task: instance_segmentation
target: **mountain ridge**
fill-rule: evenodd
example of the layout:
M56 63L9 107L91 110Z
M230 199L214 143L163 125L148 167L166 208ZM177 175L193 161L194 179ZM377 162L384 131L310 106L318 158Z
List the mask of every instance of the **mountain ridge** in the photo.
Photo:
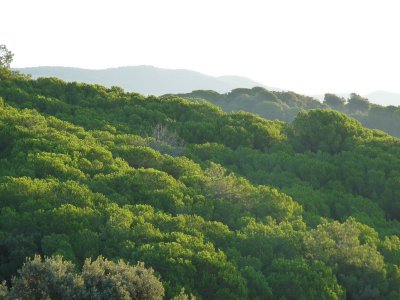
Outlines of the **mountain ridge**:
M257 86L266 86L249 78L234 75L214 76L208 75L195 71L184 69L168 69L160 68L148 65L140 65L136 66L126 66L113 68L99 69L90 69L70 67L54 66L48 66L21 68L14 69L25 74L31 74L33 78L44 77L56 77L71 82L75 81L93 84L100 84L108 87L115 86L120 86L125 90L131 92L136 92L147 95L151 94L156 95L161 95L169 93L185 93L201 89L214 90L221 93L224 93L236 88L251 88Z
M211 76L197 71L186 69L173 69L161 68L150 65L138 65L134 66L124 66L99 69L91 69L76 67L54 66L46 66L19 68L14 69L25 74L31 74L33 78L44 77L56 77L71 82L77 81L92 84L99 84L107 87L118 86L129 92L136 92L147 95L156 95L189 93L196 90L213 90L219 93L228 93L232 90L238 88L244 88L263 87L273 91L289 91L290 89L271 87L251 79L243 76L233 75ZM385 106L400 106L400 94L398 93L380 90L361 95L367 98L373 103ZM324 94L314 94L308 95L322 102L324 99ZM334 92L337 96L348 98L351 93L342 93Z

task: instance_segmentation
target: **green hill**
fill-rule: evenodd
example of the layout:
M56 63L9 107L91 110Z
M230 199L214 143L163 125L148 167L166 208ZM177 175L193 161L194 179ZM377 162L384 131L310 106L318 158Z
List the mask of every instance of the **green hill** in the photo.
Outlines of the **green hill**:
M270 91L260 87L256 87L251 89L235 89L228 93L222 94L213 91L203 90L199 90L184 94L178 94L178 96L194 101L208 101L219 106L225 111L229 112L236 111L246 111L257 114L265 118L274 120L275 119L287 122L292 122L300 110L321 109L334 109L359 120L365 127L382 130L396 137L400 137L400 106L382 106L370 103L367 99L353 93L348 99L332 94L325 94L323 104L311 97L305 96L291 92L284 92Z
M400 295L400 171L400 140L379 131L364 128L360 122L341 113L324 109L302 111L289 123L268 120L247 112L226 112L211 103L189 101L176 96L146 97L120 89L79 83L70 83L54 78L32 80L3 69L0 76L0 281L6 280L10 291L0 285L0 296L16 299L48 298L53 299L163 299L189 299L181 291L202 299L398 299ZM258 90L282 105L311 109L316 101ZM42 262L38 257L24 264L26 258L36 255L53 257ZM58 255L69 261L63 263Z

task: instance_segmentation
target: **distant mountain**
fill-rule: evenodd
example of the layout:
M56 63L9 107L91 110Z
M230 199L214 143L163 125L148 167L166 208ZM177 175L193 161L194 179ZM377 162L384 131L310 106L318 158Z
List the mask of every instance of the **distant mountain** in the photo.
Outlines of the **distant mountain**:
M371 93L365 96L371 101L369 102L375 103L386 106L391 105L396 106L400 106L400 95L399 93L395 93L383 91L376 91L372 93Z
M131 66L96 70L66 67L44 67L22 68L16 70L26 74L31 74L33 78L44 77L56 77L68 81L73 81L105 85L106 87L115 86L119 86L128 91L141 93L147 95L151 94L156 95L161 95L171 93L187 93L196 90L213 90L221 93L225 93L237 88L251 88L257 86L265 87L262 84L247 78L238 76L228 76L214 77L190 70L178 69L163 69L150 66Z

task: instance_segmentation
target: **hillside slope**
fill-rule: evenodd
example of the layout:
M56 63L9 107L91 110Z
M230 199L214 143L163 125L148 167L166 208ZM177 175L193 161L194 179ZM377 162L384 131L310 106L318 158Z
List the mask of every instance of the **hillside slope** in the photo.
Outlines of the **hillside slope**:
M355 94L351 94L348 99L332 94L326 94L322 103L311 97L298 94L293 92L277 91L270 91L260 87L256 87L251 89L235 89L227 93L221 94L213 91L199 90L184 94L178 94L178 96L194 101L205 100L217 105L228 112L241 111L246 111L257 114L268 119L275 119L287 122L292 122L300 110L320 109L320 108L337 110L359 120L365 126L369 128L382 130L396 137L400 137L400 106L382 106L370 103L367 99Z
M9 280L28 257L38 254L50 256L60 255L79 266L89 257L95 259L100 255L113 261L123 260L132 264L140 261L153 268L163 285L167 300L179 294L182 288L201 299L397 299L400 295L400 213L399 185L400 181L400 140L378 131L366 129L356 120L334 111L320 109L299 113L291 124L267 120L247 112L227 113L208 103L195 103L175 96L157 97L123 92L120 88L65 82L56 78L32 80L8 72L0 73L0 280ZM101 273L97 280L111 285L106 273ZM66 276L56 283L72 284ZM161 299L161 295L147 299Z

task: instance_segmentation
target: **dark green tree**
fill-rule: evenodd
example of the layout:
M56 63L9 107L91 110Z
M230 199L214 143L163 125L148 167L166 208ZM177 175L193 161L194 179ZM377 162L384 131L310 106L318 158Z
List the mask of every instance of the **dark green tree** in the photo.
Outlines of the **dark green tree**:
M351 93L350 97L346 106L346 107L351 113L355 113L360 112L365 113L369 110L370 106L368 99L364 98L359 95L355 93Z
M10 65L12 62L14 54L10 51L7 49L6 45L2 44L0 46L0 68L10 68Z
M324 95L324 99L323 103L326 104L333 109L341 111L343 110L346 101L345 99L334 94L327 93Z
M327 152L333 154L349 148L356 140L366 136L369 134L367 130L363 128L358 121L343 114L334 111L322 110L313 110L308 112L303 111L299 113L293 123L293 133L294 137L293 141L295 146L299 150L316 152L321 151Z
M330 268L320 261L315 261L307 262L301 259L294 259L290 260L282 259L277 259L273 261L267 280L272 288L274 299L291 299L295 300L322 299L330 299L335 300L344 299L344 293L343 289L338 283Z

